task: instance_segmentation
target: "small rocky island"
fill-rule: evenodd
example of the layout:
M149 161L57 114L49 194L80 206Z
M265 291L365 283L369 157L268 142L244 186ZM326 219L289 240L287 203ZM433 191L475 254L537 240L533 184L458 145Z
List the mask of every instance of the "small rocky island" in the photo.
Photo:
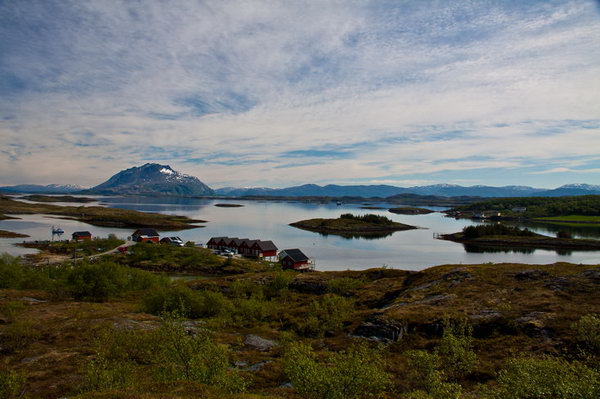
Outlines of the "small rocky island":
M429 209L416 207L398 207L396 208L392 208L388 210L389 212L398 214L411 215L420 215L433 213L436 212Z
M339 235L345 237L355 237L376 238L383 237L398 231L416 229L417 227L396 222L386 217L372 214L357 216L350 214L344 214L336 219L330 219L318 218L299 221L290 224L290 226L327 235L328 234Z

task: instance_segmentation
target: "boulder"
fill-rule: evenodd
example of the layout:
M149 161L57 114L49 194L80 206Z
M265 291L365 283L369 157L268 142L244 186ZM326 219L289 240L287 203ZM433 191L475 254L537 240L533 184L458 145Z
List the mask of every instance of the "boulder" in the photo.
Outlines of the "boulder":
M375 316L366 320L357 327L352 334L352 336L360 337L382 342L395 342L400 340L407 333L407 326L402 322L391 320L379 316Z
M262 351L269 351L277 346L278 346L277 342L267 339L261 337L253 334L250 334L246 336L244 343L245 345L257 350Z

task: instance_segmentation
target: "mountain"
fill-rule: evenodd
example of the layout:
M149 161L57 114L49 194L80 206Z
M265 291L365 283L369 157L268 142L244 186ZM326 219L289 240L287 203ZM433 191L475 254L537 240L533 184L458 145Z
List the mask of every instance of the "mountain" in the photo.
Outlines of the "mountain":
M148 163L142 166L129 168L118 173L105 182L88 190L80 192L86 194L121 195L119 194L138 195L145 195L156 194L165 195L196 196L211 195L215 192L196 177L180 173L174 170L170 166L152 163Z
M77 185L63 185L55 184L43 185L39 185L21 184L23 185L5 186L0 188L0 192L13 193L24 193L31 194L29 193L42 194L61 194L72 193L80 191L84 189L84 187Z
M507 186L503 187L479 186L464 187L459 185L443 184L410 187L406 188L388 185L351 185L347 186L335 185L320 186L313 184L303 185L279 189L261 188L241 188L237 189L229 187L215 190L216 195L233 196L317 196L340 197L347 196L368 197L380 197L384 198L401 194L413 194L452 197L462 196L497 197L530 196L547 190L523 186Z
M600 195L600 185L578 184L567 184L552 190L547 190L536 193L534 196L547 196L551 197L562 196L569 196L592 195Z

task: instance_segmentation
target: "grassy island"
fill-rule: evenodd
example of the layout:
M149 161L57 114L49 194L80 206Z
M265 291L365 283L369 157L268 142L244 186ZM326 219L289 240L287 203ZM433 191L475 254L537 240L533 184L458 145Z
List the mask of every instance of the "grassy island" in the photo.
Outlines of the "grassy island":
M290 224L291 226L310 231L317 232L323 234L332 234L347 237L377 237L382 235L387 235L396 231L416 229L417 227L396 222L386 217L370 214L360 216L356 216L351 214L344 214L336 219L326 219L320 218L304 220Z
M177 399L352 399L373 398L424 399L475 398L479 399L590 398L600 397L600 266L559 263L550 265L501 264L436 266L418 272L382 268L357 271L299 273L279 270L270 264L245 265L226 272L232 263L198 248L140 245L132 253L85 262L29 267L19 258L0 255L0 337L2 361L0 368L0 398L154 399L169 397ZM178 272L183 260L198 278L190 281L170 281L165 275L146 271L151 268ZM222 267L222 275L213 272Z
M15 200L5 197L0 197L0 217L4 214L45 214L58 215L68 219L76 220L98 226L117 227L150 227L162 230L180 230L200 227L193 224L195 223L202 223L202 220L193 220L183 216L169 215L154 213L148 213L122 209L96 206L61 206L49 204L33 204Z
M433 213L434 211L430 210L430 209L414 207L399 207L397 208L393 208L389 209L389 212L396 213L396 214L415 215L420 215Z
M241 204L227 203L218 203L213 206L227 208L243 207L245 206Z
M462 232L442 235L438 238L446 240L467 244L486 246L498 246L507 248L518 247L549 249L595 250L600 250L600 240L586 239L576 239L569 237L561 237L561 233L556 237L552 237L541 235L525 229L497 224L482 224L484 225L470 226L465 227Z

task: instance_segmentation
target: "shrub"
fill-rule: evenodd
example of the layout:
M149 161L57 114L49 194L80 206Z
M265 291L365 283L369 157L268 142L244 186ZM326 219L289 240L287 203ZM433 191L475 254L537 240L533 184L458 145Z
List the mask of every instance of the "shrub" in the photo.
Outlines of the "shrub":
M1 337L2 346L1 344L2 351L10 353L17 352L25 348L40 338L41 334L38 327L32 321L21 319L17 319L6 326Z
M159 286L166 284L166 280L162 277L151 273L120 265L107 261L95 263L82 263L71 269L66 276L66 284L68 292L76 299L98 302L106 301L110 298L132 290L141 290Z
M26 306L23 302L19 301L9 301L0 305L0 315L2 315L6 318L8 322L14 322L25 310Z
M133 365L129 362L121 360L110 360L101 354L97 354L96 357L87 362L84 367L83 378L81 389L83 391L100 391L118 389L122 389L133 385Z
M455 380L462 378L469 374L474 370L478 358L472 348L472 327L467 321L451 322L447 320L444 323L444 330L442 339L435 352L439 357L441 362L440 366L446 377Z
M160 329L156 332L160 337L162 344L159 352L156 371L158 379L169 382L174 381L190 381L197 382L218 387L228 392L239 392L246 389L246 381L235 371L229 369L229 352L225 346L213 343L205 331L200 331L193 335L188 333L178 320L165 319Z
M462 394L462 389L459 384L446 382L444 380L444 374L439 370L442 362L439 356L435 353L431 354L425 351L419 350L405 352L411 372L409 377L410 381L414 381L419 389L410 393L407 398L415 399L419 398L444 399L459 399Z
M510 360L506 366L500 372L497 379L498 386L488 391L486 397L494 399L502 399L506 398L517 399L597 399L600 395L600 372L592 369L579 362L569 362L564 359L549 357L541 358L517 358Z
M351 347L347 352L329 354L323 362L318 362L314 353L310 347L301 343L290 344L284 357L284 370L296 390L301 394L309 398L328 399L345 399L374 398L381 397L383 393L390 385L390 375L384 371L385 363L380 352L369 349L365 344Z
M536 234L526 228L524 229L514 226L508 226L501 224L483 224L479 225L473 225L464 227L462 231L465 239L473 239L486 236L495 236L499 235L504 236L535 236Z
M271 297L279 295L287 291L289 286L295 277L295 273L287 271L278 271L275 275L273 279L266 285L265 290L268 296Z
M304 318L300 321L296 321L295 326L295 330L301 334L319 337L323 336L326 331L338 331L343 327L343 323L350 319L354 311L353 302L352 300L332 294L326 294L321 297L311 302L308 310Z
M392 220L384 216L375 215L373 214L369 214L357 216L350 214L343 214L339 217L342 219L361 221L363 222L381 225L390 225L394 223Z
M25 379L23 376L12 370L0 369L0 399L10 399L15 398L22 397L24 384L25 384Z
M0 288L20 288L21 283L25 276L24 270L19 258L11 256L7 254L0 255Z
M233 310L233 305L224 295L219 292L205 291L194 291L181 282L158 290L154 290L145 297L143 303L143 311L157 315L164 313L176 313L183 317L195 318L210 317L226 317L230 316Z
M593 352L596 354L600 354L600 315L596 314L589 314L580 318L577 322L572 325L572 327L576 332L579 343L584 346L584 348Z
M263 294L262 286L258 284L253 281L246 279L238 279L233 282L230 286L230 290L232 298L246 299L252 297L261 297Z

